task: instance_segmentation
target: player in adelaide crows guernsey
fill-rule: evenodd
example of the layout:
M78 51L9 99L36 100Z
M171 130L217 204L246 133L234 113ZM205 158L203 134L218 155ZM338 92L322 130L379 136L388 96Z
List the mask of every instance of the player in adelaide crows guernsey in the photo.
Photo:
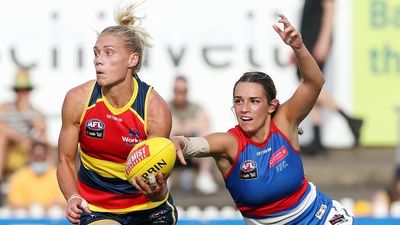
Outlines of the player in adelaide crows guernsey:
M321 192L305 178L299 147L298 127L302 120L306 117L313 107L324 83L324 79L317 64L303 43L301 35L289 22L284 16L280 15L278 22L283 24L282 30L276 25L272 26L286 44L290 46L296 56L298 65L302 73L302 80L294 94L281 105L277 99L275 86L270 76L262 72L248 72L239 78L233 89L233 108L237 118L238 124L226 133L215 133L202 137L189 137L178 136L172 137L177 149L177 154L181 162L185 164L184 158L212 156L215 160L233 199L248 225L285 224L323 225L327 224L336 225L344 225L353 224L353 217L337 202Z
M162 97L149 85L139 79L137 75L141 65L144 47L149 47L148 34L140 27L136 25L138 18L134 16L133 11L136 6L128 4L116 9L115 16L118 25L107 27L99 34L94 47L94 61L96 72L96 80L91 80L72 89L66 94L62 110L62 126L59 138L59 155L57 175L60 187L67 201L66 216L71 223L84 225L94 223L98 224L117 225L127 224L144 225L152 224L165 225L176 224L177 214L170 195L163 175L159 173L156 177L156 183L150 186L137 177L133 185L128 181L125 175L125 162L133 146L142 141L154 137L169 137L172 122L170 110ZM78 154L80 159L80 166L76 161Z

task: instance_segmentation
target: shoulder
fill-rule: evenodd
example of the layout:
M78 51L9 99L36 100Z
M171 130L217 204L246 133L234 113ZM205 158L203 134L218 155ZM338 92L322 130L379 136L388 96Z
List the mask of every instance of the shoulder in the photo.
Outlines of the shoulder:
M232 135L238 138L244 138L244 135L242 131L238 125L228 130L227 133Z
M82 99L86 100L88 96L88 95L92 88L95 82L95 80L90 80L69 90L66 95L66 100L67 98L70 99L80 100Z
M149 104L151 105L160 107L164 109L166 108L169 112L169 108L168 104L162 96L154 89L153 88L150 92L149 97Z
M72 116L78 121L85 107L88 96L95 82L94 80L91 80L75 87L69 90L66 94L64 101L62 110L63 114Z
M147 125L148 131L149 136L160 136L169 137L171 129L172 123L172 117L171 112L166 101L153 89L152 89L149 95L149 99L147 113Z
M150 92L149 96L148 111L148 115L154 119L154 117L161 117L166 118L172 120L171 112L167 102L160 96L156 90L152 89Z
M7 111L9 107L10 103L1 103L0 106L0 111L3 112Z

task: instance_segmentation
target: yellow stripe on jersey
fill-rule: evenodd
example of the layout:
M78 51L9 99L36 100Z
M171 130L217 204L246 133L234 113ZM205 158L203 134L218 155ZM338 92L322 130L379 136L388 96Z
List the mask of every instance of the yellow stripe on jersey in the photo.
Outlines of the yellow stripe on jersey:
M90 156L86 154L81 150L80 151L81 159L83 166L97 173L98 174L103 177L110 178L121 178L119 179L127 180L125 173L125 164L122 164L108 161L95 158Z
M132 108L128 109L133 113L140 122L145 125L143 118L141 117L137 111Z
M133 78L133 88L134 92L131 97L131 98L127 104L121 108L115 108L109 103L107 99L103 96L102 97L106 106L114 115L118 115L125 112L126 111L131 107L137 96L138 92L138 85L137 80Z
M166 201L168 200L169 194L169 192L164 199L160 201L154 202L150 201L144 204L136 205L131 207L120 209L107 209L90 204L89 205L89 209L94 211L101 212L107 212L120 214L124 214L128 212L145 210L152 209L162 204Z
M176 224L177 220L175 217L175 211L174 213L175 209L174 206L168 201L166 201L167 205L171 207L173 220L173 224Z

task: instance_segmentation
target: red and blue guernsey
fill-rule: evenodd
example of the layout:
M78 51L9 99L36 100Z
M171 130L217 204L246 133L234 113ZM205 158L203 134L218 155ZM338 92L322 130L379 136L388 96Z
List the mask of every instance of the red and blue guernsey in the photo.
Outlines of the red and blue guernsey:
M309 225L318 224L325 224L327 220L332 214L331 208L335 207L334 201L318 190L313 184L308 182L304 176L304 172L299 150L295 149L285 135L284 135L272 121L269 135L263 143L256 143L247 137L238 125L227 132L234 134L237 138L239 145L238 153L230 171L224 178L226 186L230 193L237 207L243 216L247 224L257 225L266 224L305 224Z
M94 211L103 212L124 213L133 211L150 209L161 205L168 197L168 195L164 201L154 202L149 201L143 194L139 193L133 185L128 182L125 173L125 167L126 159L133 147L141 141L147 139L146 128L146 117L149 95L153 88L138 79L134 79L134 92L129 102L123 107L118 109L113 107L102 94L100 86L95 82L88 98L87 103L81 119L79 139L81 164L78 174L78 189L81 196L88 201L90 209Z

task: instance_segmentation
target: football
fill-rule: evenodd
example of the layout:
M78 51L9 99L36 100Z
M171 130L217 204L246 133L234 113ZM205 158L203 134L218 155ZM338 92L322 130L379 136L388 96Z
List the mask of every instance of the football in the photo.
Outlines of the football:
M174 166L176 158L176 150L174 145L169 139L162 137L157 137L142 141L135 145L132 149L126 160L125 173L129 182L133 179L136 174L137 174L147 183L149 174L153 174L156 175L159 171L165 176L169 174L172 170Z

